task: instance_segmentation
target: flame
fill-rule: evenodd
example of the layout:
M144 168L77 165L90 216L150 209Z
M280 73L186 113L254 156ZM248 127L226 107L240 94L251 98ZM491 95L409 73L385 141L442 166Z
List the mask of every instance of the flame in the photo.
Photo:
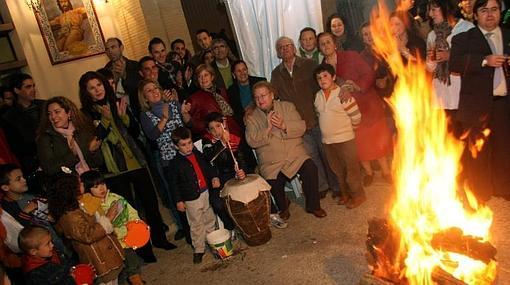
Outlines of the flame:
M433 92L423 64L420 60L404 64L400 55L389 25L389 15L383 3L379 1L378 9L373 12L371 29L376 53L387 61L392 71L398 78L393 95L389 103L395 111L395 120L398 131L393 164L394 182L396 190L395 197L390 212L391 222L400 231L400 247L398 257L395 263L404 262L393 266L401 267L409 284L434 284L431 273L438 267L468 284L492 284L496 276L496 263L493 259L487 264L481 261L456 253L443 251L433 248L431 241L434 235L451 228L460 228L464 236L471 236L484 241L489 241L493 214L489 208L478 205L472 193L458 186L456 178L460 170L460 159L464 146L460 141L455 139L447 130L447 119L443 111L435 109L431 105ZM485 130L476 146L479 150L491 131Z

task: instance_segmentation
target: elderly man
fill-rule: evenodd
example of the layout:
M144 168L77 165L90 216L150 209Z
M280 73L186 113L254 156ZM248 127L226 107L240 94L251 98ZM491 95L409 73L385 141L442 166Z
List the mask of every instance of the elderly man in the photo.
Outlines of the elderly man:
M510 53L510 30L499 27L501 8L501 0L476 0L473 7L474 16L478 26L466 32L453 36L449 63L451 72L455 72L461 74L461 85L459 105L456 119L460 122L464 131L470 131L466 139L469 145L473 145L475 141L483 137L482 132L486 127L491 131L487 142L475 158L466 150L463 159L463 177L480 200L486 201L493 195L510 199L510 175L510 149L508 145L510 138L510 122L509 78L504 72L509 63L506 55Z
M138 92L137 88L140 77L138 73L138 63L123 56L124 47L121 40L117 38L109 38L106 42L106 55L110 60L104 67L113 73L116 89L116 95L119 99L124 96L128 96L128 102L132 112L137 118L140 112L140 105L138 99Z
M315 95L319 88L313 74L314 70L317 65L313 60L301 58L296 56L296 48L293 40L287 37L280 37L276 43L277 56L283 61L271 72L271 82L278 91L278 96L281 100L293 102L297 110L306 123L306 131L303 137L304 144L312 159L318 168L319 182L319 189L322 198L330 188L335 196L339 195L339 188L335 176L330 169L324 154L321 138L321 133L318 125L317 118L314 108L314 103Z

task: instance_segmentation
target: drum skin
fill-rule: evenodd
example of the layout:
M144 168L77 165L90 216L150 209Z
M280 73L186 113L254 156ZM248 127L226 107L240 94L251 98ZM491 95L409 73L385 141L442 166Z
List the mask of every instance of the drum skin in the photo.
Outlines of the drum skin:
M246 243L250 246L258 246L267 243L271 238L270 224L269 220L270 216L270 200L268 191L260 191L258 197L254 200L246 204L238 201L233 200L228 197L226 198L227 206L231 216L240 230Z

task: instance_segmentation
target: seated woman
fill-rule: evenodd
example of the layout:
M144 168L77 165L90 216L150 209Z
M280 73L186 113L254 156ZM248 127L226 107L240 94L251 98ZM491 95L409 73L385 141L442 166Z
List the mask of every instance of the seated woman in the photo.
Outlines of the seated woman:
M226 120L226 128L232 133L242 137L242 132L238 122L234 118L234 112L231 106L225 89L215 87L215 70L210 66L202 64L197 67L195 72L200 90L191 95L188 100L191 105L189 112L191 116L192 127L191 129L194 136L202 137L207 134L206 119L207 115L213 112L217 112L223 115Z
M246 116L246 138L249 145L256 150L261 174L271 186L271 192L280 211L279 215L283 219L290 218L289 203L284 191L285 182L299 173L301 177L305 199L306 211L320 218L328 215L320 206L320 201L318 189L318 177L317 168L307 153L302 138L306 128L305 124L292 102L275 101L275 88L265 80L254 84L252 93L256 106L254 111ZM272 208L272 213L276 213L276 209Z
M104 157L106 170L106 182L114 192L126 198L130 204L141 206L140 212L144 212L147 223L150 225L152 244L157 247L169 250L176 247L167 241L163 222L159 209L154 185L144 156L133 138L129 135L127 128L130 123L130 119L126 112L127 104L124 100L116 101L113 90L104 77L96 72L89 71L82 75L79 81L80 93L80 99L84 112L95 122L97 135L103 138L100 150ZM148 251L141 256L148 262L155 262L155 257L147 248L143 247ZM135 198L130 190L133 185ZM135 199L140 202L135 204Z
M93 124L87 117L80 112L74 103L65 97L54 97L45 102L44 112L45 116L42 116L38 131L38 135L36 140L39 160L44 173L48 175L52 175L61 172L61 167L66 167L74 170L80 174L91 169L100 167L103 163L103 158L100 151L101 142L99 138L95 136Z

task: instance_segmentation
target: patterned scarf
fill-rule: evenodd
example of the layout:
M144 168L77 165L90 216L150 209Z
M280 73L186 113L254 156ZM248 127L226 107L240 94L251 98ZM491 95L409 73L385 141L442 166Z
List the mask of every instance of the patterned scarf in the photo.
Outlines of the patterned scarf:
M231 107L219 93L218 90L215 85L213 85L209 88L208 88L204 90L212 94L215 100L220 108L221 111L223 116L233 116L233 110Z
M447 37L452 33L452 27L445 21L439 24L434 24L433 29L436 35L435 42L435 50L449 50L449 46L447 41ZM448 61L444 61L437 64L433 77L438 79L442 82L450 85L449 69L448 65Z
M75 139L74 136L75 128L71 120L69 123L68 128L55 128L54 126L54 130L66 138L70 149L74 149L79 159L79 162L75 165L75 169L78 174L80 175L90 169L84 157L79 145Z

